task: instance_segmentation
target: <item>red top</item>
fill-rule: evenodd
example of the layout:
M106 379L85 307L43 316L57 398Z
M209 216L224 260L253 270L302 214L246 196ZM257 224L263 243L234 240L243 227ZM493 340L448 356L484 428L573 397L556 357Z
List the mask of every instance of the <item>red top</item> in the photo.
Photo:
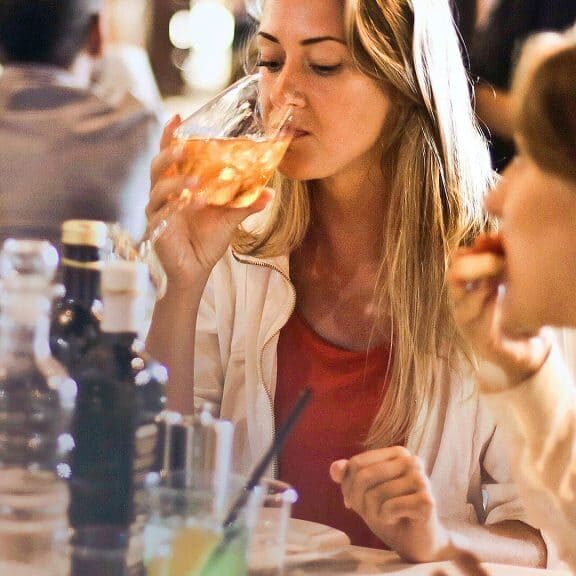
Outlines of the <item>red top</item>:
M284 421L302 389L307 386L312 387L313 395L282 451L279 460L279 478L296 487L299 497L293 509L293 517L322 523L344 531L355 545L383 548L384 544L370 531L359 515L344 507L340 487L329 478L329 467L333 461L350 457L364 450L363 443L380 405L386 388L385 378L390 357L390 348L388 344L363 352L348 351L338 347L323 339L295 312L279 334L277 386L275 396L275 416L277 425Z

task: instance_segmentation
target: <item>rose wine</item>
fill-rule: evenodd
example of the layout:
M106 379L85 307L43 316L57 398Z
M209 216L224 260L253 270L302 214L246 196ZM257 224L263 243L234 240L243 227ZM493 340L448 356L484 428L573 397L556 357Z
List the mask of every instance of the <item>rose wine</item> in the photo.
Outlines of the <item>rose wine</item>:
M229 138L199 138L175 139L173 146L182 146L186 151L182 159L177 161L168 168L166 177L183 176L195 177L198 181L198 192L190 191L205 196L208 203L214 205L230 204L239 207L248 206L256 199L280 162L290 143L290 138L268 139L256 139L247 137Z

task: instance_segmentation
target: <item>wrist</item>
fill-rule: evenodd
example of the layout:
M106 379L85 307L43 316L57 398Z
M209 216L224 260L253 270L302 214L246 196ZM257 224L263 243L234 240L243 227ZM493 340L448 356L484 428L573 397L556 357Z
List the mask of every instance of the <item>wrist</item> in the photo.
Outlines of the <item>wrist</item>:
M436 550L431 561L449 561L454 559L458 554L460 550L466 546L464 539L461 535L453 532L445 527L441 526L438 534Z
M523 362L500 362L498 363L487 360L480 361L478 368L478 376L482 392L489 393L496 393L515 388L529 381L540 372L548 359L553 345L550 341L544 340L540 354L529 361Z

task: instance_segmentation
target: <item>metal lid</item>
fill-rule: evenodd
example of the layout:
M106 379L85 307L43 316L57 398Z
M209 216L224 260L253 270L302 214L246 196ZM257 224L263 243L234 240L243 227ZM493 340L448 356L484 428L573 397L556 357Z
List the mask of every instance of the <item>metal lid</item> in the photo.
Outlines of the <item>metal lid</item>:
M104 222L95 220L67 220L62 225L62 244L73 245L91 246L101 248L107 243L107 226Z

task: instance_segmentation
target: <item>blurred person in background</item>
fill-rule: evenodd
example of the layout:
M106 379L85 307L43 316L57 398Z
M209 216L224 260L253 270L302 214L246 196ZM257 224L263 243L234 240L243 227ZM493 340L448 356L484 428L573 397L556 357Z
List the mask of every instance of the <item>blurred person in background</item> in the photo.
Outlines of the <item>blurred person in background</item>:
M576 0L495 0L490 9L486 22L476 30L469 48L472 74L478 79L475 88L475 98L476 112L486 130L490 143L491 155L494 168L501 171L513 157L514 151L510 90L511 81L516 62L523 43L533 33L549 30L560 31L566 29L576 21Z
M128 92L157 115L162 124L167 120L161 94L154 75L148 54L145 48L150 15L147 9L147 3L140 0L103 0L104 8L100 15L104 23L105 39L101 56L95 61L92 76L92 90L101 98L116 106Z
M466 76L447 0L265 0L256 41L263 114L292 105L294 136L271 189L265 189L250 207L210 206L202 193L172 219L155 247L168 276L166 295L156 303L147 348L170 369L169 401L172 407L189 414L197 402L210 401L235 425L235 467L247 474L270 445L276 425L284 421L303 387L311 386L314 395L273 469L300 493L294 516L345 530L354 544L391 548L414 562L452 558L455 540L487 560L534 565L544 562L545 548L538 531L527 525L510 475L500 432L478 396L449 308L445 280L448 257L460 244L468 242L487 224L480 200L493 179L487 148L474 123ZM197 186L193 178L163 176L180 152L169 145L178 117L165 128L161 151L153 163L148 219L154 223L172 197Z
M541 34L528 41L520 59L511 95L515 139L519 153L504 172L500 184L486 197L486 206L501 222L500 236L479 239L473 247L460 250L453 259L449 276L456 317L462 331L483 361L479 370L480 386L513 445L517 475L532 522L553 538L561 557L576 574L576 392L574 382L576 363L576 336L573 330L552 331L542 326L576 327L576 129L576 28L562 34Z
M134 236L141 235L145 226L144 208L149 184L149 163L156 149L161 127L155 114L128 92L107 101L96 95L91 86L92 73L104 49L103 0L1 0L0 5L0 57L5 68L0 80L0 241L9 236L45 238L58 244L62 220L80 218L118 221Z

